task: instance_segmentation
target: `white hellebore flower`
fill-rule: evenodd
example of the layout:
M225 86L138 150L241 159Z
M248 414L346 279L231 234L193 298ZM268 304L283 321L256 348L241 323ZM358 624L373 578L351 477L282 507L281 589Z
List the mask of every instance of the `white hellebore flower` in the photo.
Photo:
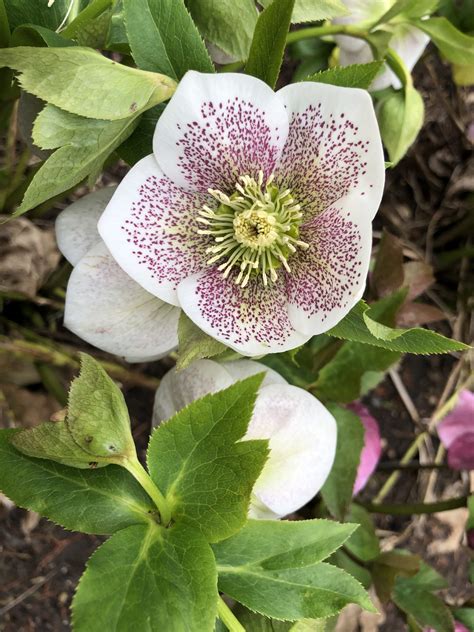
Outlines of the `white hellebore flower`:
M249 513L250 517L262 519L280 518L297 510L311 500L322 487L331 469L334 460L337 437L337 427L333 416L316 398L302 389L288 384L279 374L258 362L247 360L219 363L209 360L199 360L180 372L173 369L164 376L156 393L152 424L156 426L196 399L228 387L236 381L258 373L267 372L257 397L254 412L244 439L269 439L270 455L254 487Z
M429 42L429 36L413 26L406 24L398 24L394 28L393 35L390 40L389 45L400 57L410 72L413 68ZM359 24L363 27L372 25L395 4L396 0L342 0L349 11L349 15L333 19L333 23L340 24ZM336 36L335 39L340 49L339 64L343 66L354 64L368 63L374 59L370 46L361 39L345 36ZM401 86L400 81L392 70L385 66L383 71L379 73L370 86L371 91L381 90L391 86L398 90Z
M104 275L112 259L143 291L157 297L155 339L170 347L177 342L160 301L169 305L169 319L175 325L179 306L200 329L243 355L253 356L292 349L337 324L363 295L371 248L371 223L381 200L384 182L384 160L380 136L371 100L365 91L307 82L287 86L275 93L260 80L241 74L203 74L191 71L186 74L155 127L153 154L138 162L119 185L99 220L98 231L109 253L104 260ZM93 267L78 263L68 288L66 324L80 334L77 320L83 329L98 328L87 320L102 308L112 317L117 306L115 292L120 293L119 308L127 308L127 292L109 287L105 278L99 280L107 294L100 307L93 307L99 291L97 285L101 265L96 256ZM129 314L123 327L133 337ZM132 353L141 357L146 348ZM77 233L83 229L77 220ZM149 330L153 319L149 313Z

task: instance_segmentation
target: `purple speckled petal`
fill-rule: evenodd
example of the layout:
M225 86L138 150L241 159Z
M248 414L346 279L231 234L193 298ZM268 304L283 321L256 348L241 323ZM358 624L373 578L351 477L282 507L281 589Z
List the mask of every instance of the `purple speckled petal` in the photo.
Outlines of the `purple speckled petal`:
M254 77L236 73L208 74L189 71L182 80L157 124L153 142L153 150L163 172L180 186L205 192L210 186L231 193L239 176L246 174L255 177L261 169L267 178L273 170L286 139L288 131L288 117L282 103L267 85Z
M100 219L98 227L101 236L119 265L138 283L149 292L169 303L178 305L176 287L182 279L205 268L207 258L205 254L206 242L197 232L197 211L210 197L181 189L162 173L154 157L150 155L137 163L124 178Z
M287 312L287 299L284 274L280 274L277 282L265 288L260 277L254 278L244 289L235 283L236 271L225 280L222 273L213 268L204 273L190 276L178 286L178 295L181 306L188 316L205 332L243 355L252 356L280 352L297 347L307 341L309 337L297 332L291 324Z
M363 489L378 464L382 451L380 434L378 424L376 420L369 411L361 402L357 401L348 405L347 408L356 414L360 419L365 428L364 443L353 491L355 496Z
M369 220L373 219L378 209L383 192L385 176L384 155L378 125L370 96L364 90L343 88L320 83L302 82L284 87L276 94L286 106L290 122L289 134L279 162L276 168L276 182L291 188L295 198L301 205L306 221L318 214L336 201L350 193L356 193L365 201L360 210Z
M364 291L370 258L372 238L372 231L370 219L363 216L363 200L357 194L346 197L327 209L301 228L300 238L310 245L307 250L298 250L290 259L291 274L287 278L290 320L297 330L309 336L323 333L338 323L360 299Z

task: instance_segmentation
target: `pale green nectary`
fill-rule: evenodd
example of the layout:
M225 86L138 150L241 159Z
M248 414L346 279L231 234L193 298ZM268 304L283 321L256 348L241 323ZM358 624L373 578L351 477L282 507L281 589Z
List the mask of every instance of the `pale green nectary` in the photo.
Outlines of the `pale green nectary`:
M270 519L279 518L295 511L311 500L323 485L331 469L334 460L337 432L335 420L329 411L314 397L302 389L288 384L278 373L255 361L247 360L219 363L209 360L199 360L181 371L171 370L164 376L156 394L152 425L158 425L195 400L209 393L214 393L226 388L236 381L257 373L265 372L265 377L256 401L255 407L245 439L269 439L270 455L254 487L249 514L253 518Z

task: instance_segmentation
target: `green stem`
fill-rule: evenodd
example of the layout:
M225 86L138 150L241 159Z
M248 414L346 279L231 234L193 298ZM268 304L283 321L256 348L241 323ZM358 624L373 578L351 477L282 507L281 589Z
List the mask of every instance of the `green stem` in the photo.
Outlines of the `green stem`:
M221 620L226 626L230 632L246 632L245 629L235 616L222 598L223 597L219 597L218 604L218 615Z
M413 86L412 76L405 64L401 58L394 50L389 48L386 53L385 58L386 61L391 70L394 72L402 84L404 88Z
M132 460L127 458L123 463L123 466L130 472L143 488L154 502L160 514L162 524L165 526L171 522L171 511L165 498L161 492L154 483L146 471L136 457Z
M84 10L79 13L75 19L70 22L65 29L61 31L61 35L67 38L74 38L82 27L88 22L103 13L111 4L113 0L93 0Z
M289 44L305 39L330 35L336 35L341 34L365 40L368 36L368 32L352 25L332 25L327 25L316 27L310 27L301 29L288 33L286 41Z
M428 435L428 432L423 432L415 438L415 439L409 447L400 461L400 465L404 465L410 462L417 452L420 446ZM389 493L400 477L402 471L398 470L391 474L375 498L375 503L380 503Z
M358 503L370 512L375 513L399 515L426 514L431 514L467 506L468 496L463 496L442 501L430 503L396 504Z

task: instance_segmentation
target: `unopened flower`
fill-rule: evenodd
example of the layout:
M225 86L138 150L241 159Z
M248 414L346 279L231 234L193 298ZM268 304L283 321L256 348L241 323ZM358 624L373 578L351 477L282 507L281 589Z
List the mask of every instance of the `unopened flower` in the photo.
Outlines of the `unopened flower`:
M429 42L429 36L412 25L400 23L389 25L392 35L389 42L389 47L395 51L400 57L409 71L413 69ZM389 10L396 0L342 0L349 11L349 15L334 19L333 23L344 24L356 24L369 27L373 24L385 13ZM335 39L339 47L339 65L344 66L355 64L367 63L375 59L368 43L361 39L347 36L336 36ZM379 90L392 86L398 90L401 86L400 81L393 71L386 66L371 83L371 91Z
M167 355L177 344L177 324L180 310L162 301L145 290L122 270L111 255L97 231L97 222L114 192L116 187L108 187L87 195L71 205L59 215L56 224L56 235L59 248L65 257L74 267L68 283L64 320L65 326L92 345L125 358L131 362L147 361Z
M126 273L145 290L169 304L183 309L189 318L206 333L244 355L253 356L295 348L313 336L334 327L363 295L371 248L371 223L380 203L384 182L384 161L380 137L370 97L365 91L307 82L287 86L276 93L258 79L241 74L226 73L215 75L187 72L157 124L154 139L154 153L136 164L118 187L99 222L98 230L113 258Z
M464 469L469 470L474 470L474 393L468 390L464 390L459 393L456 403L453 409L443 420L437 427L438 435L447 450L447 455L448 465L453 469L460 470Z
M380 433L377 421L371 414L369 410L360 402L356 401L346 406L359 417L364 427L364 446L362 450L353 491L353 495L357 495L365 486L370 477L375 470L379 461L382 451Z
M192 401L209 393L214 393L228 387L237 380L262 372L266 374L257 398L253 415L244 439L269 439L270 453L268 460L254 487L249 515L255 518L270 519L279 518L295 511L311 500L323 485L331 469L334 460L337 434L337 427L334 419L327 409L314 397L302 389L288 384L278 373L259 363L249 360L220 363L209 360L200 360L181 371L171 370L164 376L156 393L153 420L155 426L166 420Z

